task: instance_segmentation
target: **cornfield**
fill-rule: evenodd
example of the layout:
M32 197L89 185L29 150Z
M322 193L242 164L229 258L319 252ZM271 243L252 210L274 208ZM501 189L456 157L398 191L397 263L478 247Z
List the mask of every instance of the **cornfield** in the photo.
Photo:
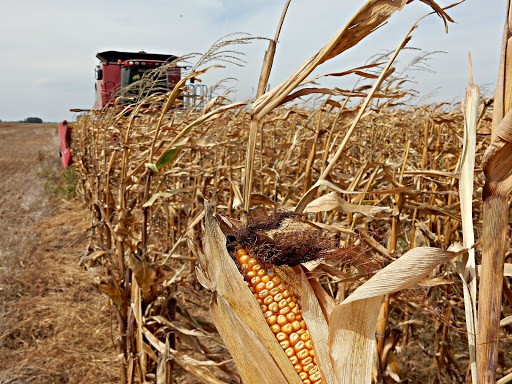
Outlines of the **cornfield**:
M509 95L499 88L494 98L483 99L470 79L464 105L445 104L422 106L408 104L410 92L394 71L394 61L410 40L416 23L393 52L377 61L335 75L361 78L351 90L317 88L309 75L320 65L362 41L409 2L368 1L337 35L284 82L265 92L287 3L275 38L269 41L255 101L232 103L225 94L215 97L200 108L188 108L184 81L168 93L151 96L125 108L110 108L81 115L73 126L73 153L80 193L91 214L91 243L83 264L100 278L99 289L111 300L121 383L395 383L492 383L512 377L510 325L512 301L508 214L509 136L507 131ZM422 0L447 25L453 20L435 1ZM209 53L211 58L230 54L232 40ZM205 72L219 70L215 65L201 68L202 60L189 77L200 78ZM508 71L504 63L501 74L506 79Z

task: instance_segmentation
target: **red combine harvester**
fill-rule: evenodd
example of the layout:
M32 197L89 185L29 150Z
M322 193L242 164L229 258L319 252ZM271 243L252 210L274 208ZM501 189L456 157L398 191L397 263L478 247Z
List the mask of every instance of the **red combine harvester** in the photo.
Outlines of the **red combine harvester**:
M152 86L144 88L136 85L138 81L145 75L177 59L175 55L147 53L143 51L135 52L104 51L95 56L100 60L100 64L96 67L96 78L95 89L96 95L94 109L101 109L105 107L117 105L129 105L141 96L146 96L158 92L169 92L181 79L181 71L183 67L177 66L172 66L153 78ZM71 129L66 120L58 124L58 133L62 166L65 168L71 164L72 158L70 150L71 140Z

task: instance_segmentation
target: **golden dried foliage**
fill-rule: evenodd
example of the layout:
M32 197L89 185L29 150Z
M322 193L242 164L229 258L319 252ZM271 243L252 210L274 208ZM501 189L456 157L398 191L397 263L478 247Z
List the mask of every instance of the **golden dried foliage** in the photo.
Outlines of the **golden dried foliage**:
M467 261L466 250L447 250L454 242L463 242L458 187L461 162L464 115L456 105L410 106L403 97L408 94L400 78L393 77L394 60L410 38L411 29L385 64L376 63L345 72L360 76L362 82L350 92L323 89L297 90L297 86L319 65L358 43L409 2L369 1L325 47L276 88L261 96L247 109L244 103L229 104L226 97L217 97L201 108L182 108L183 83L170 93L154 96L121 110L113 108L81 116L74 127L75 166L80 176L80 190L91 213L95 251L83 261L100 269L103 280L99 288L110 297L117 316L118 333L116 338L123 382L186 383L247 382L264 383L300 382L295 370L268 326L258 304L243 279L227 246L235 232L240 243L289 241L300 231L315 230L344 252L319 252L320 258L304 266L274 262L282 251L267 254L281 276L297 292L313 343L316 360L324 383L392 382L396 381L464 383L470 355L465 341L465 310L461 277L467 278L460 262ZM279 211L304 212L271 228L258 228L241 236L242 221L264 216L272 217ZM490 120L487 102L477 118L475 164L482 164ZM484 178L476 173L472 221L477 234L482 233L480 202ZM314 108L296 98L313 93L328 94ZM266 84L273 54L269 52L259 84ZM434 1L424 1L446 21L452 21ZM505 355L497 374L507 374L512 362ZM512 294L508 286L506 314L510 312ZM305 238L310 243L314 236L297 236L297 248ZM385 266L372 278L377 266ZM190 76L201 76L200 70Z

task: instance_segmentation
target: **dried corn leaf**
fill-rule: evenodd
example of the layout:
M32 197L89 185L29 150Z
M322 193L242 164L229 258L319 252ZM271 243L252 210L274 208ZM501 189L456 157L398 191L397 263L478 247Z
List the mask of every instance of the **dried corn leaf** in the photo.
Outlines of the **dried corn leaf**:
M407 4L407 0L392 1L384 0L369 0L363 6L352 18L319 52L309 59L290 76L288 80L278 86L271 91L265 94L256 100L253 106L253 114L257 115L257 119L259 119L278 106L281 105L291 92L318 66L354 46L388 20L393 13L401 9Z
M144 260L140 261L132 254L130 254L128 260L129 261L128 265L133 272L135 278L138 284L144 293L145 297L150 291L152 286L153 286L157 276L158 270L158 266L151 266Z
M504 318L500 321L500 326L503 327L507 325L508 325L512 324L512 316L508 316Z
M365 283L356 289L342 304L346 304L355 301L383 295L412 287L417 283L424 279L436 266L449 261L455 257L467 252L466 248L456 252L443 250L431 247L418 247L410 250L393 262L378 272Z
M172 371L168 370L169 362L168 364L169 357L169 353L170 347L169 338L166 339L164 352L159 355L158 357L156 375L156 384L168 384L172 383Z
M116 306L121 307L123 301L123 297L119 285L115 279L109 276L106 280L101 282L98 286L98 289L103 293L109 297Z
M233 199L232 208L236 208L241 206L242 204L242 200L243 198L239 188L238 184L230 179L230 184L231 184L234 195Z
M383 64L384 63L373 63L357 67L346 71L334 73L330 73L323 76L330 76L337 77L344 76L350 74L356 74L363 77L370 78L377 78L378 76L372 73L370 73L362 71L364 69L374 68L379 66Z
M389 212L392 210L388 207L384 207L364 205L355 204L349 203L344 200L335 192L331 192L314 200L307 205L304 211L305 213L312 212L321 212L335 210L342 213L360 213L366 216L371 217L382 212Z
M217 378L207 369L202 366L215 365L219 364L215 362L205 361L198 361L180 352L168 348L167 344L162 342L146 328L144 327L142 331L149 343L162 355L168 354L180 367L191 374L205 384L223 384L223 382Z
M160 156L156 164L163 162L164 156L170 151L179 146L186 134L188 134L193 128L198 126L204 123L212 120L217 117L221 114L227 111L245 106L248 103L242 102L237 102L239 103L234 103L220 107L201 116L190 123L181 131L176 135L170 143Z

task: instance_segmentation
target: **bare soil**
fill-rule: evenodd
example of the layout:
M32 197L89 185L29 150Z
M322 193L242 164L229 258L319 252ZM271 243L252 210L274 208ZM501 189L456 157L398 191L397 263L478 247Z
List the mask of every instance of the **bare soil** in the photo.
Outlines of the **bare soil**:
M88 214L81 206L79 201L68 201L51 199L44 189L45 179L41 176L45 171L60 172L56 131L56 124L0 123L0 384L15 383L117 383L118 366L113 345L111 326L111 316L106 298L99 293L95 285L93 274L80 268L79 261L87 246Z

